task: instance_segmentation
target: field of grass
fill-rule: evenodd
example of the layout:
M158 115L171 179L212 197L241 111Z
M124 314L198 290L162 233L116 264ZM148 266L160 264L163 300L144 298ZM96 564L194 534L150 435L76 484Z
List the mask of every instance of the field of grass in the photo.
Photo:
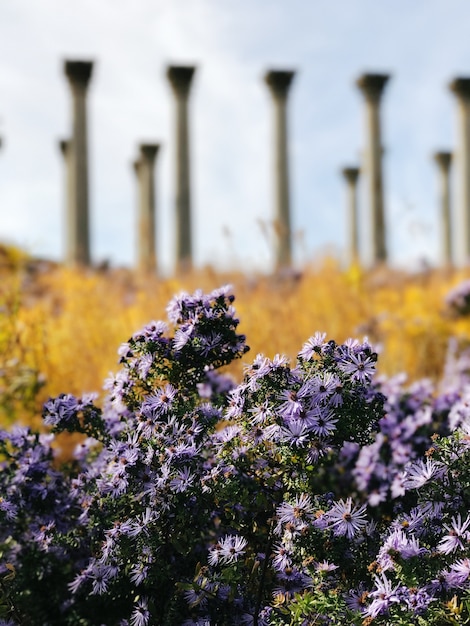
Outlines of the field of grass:
M239 274L221 275L209 269L169 279L138 276L127 270L77 271L29 260L17 250L3 249L0 270L0 391L3 399L0 405L0 421L22 420L31 421L47 398L63 392L76 394L101 390L104 379L118 367L117 348L149 320L166 319L165 306L176 293L200 289L208 291L226 283L232 284L236 295L235 307L240 320L239 331L246 335L250 350L242 360L231 366L233 375L239 380L245 365L260 352L270 357L277 353L285 354L294 360L303 343L317 331L326 332L328 338L343 342L347 337L368 338L380 351L378 371L389 376L405 370L411 381L425 377L436 379L441 375L449 340L456 336L462 346L470 341L470 317L455 318L447 311L444 300L450 289L469 277L470 272L462 270L431 270L418 274L410 274L386 269L366 271L356 267L344 270L331 260L283 277Z

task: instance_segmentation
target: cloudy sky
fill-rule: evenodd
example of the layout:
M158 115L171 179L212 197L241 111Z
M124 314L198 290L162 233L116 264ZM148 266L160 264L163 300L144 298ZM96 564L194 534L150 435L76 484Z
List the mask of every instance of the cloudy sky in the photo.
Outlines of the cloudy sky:
M174 187L173 100L164 70L169 63L197 65L190 101L194 248L196 265L266 269L272 260L269 238L273 201L271 100L262 78L267 69L295 69L296 73L289 99L291 202L296 261L300 266L332 251L340 257L345 245L345 190L340 168L360 163L364 140L364 105L354 80L364 71L391 73L382 105L387 233L391 259L397 266L424 258L433 263L440 259L437 172L431 155L437 150L453 150L456 144L456 102L447 85L453 77L470 75L470 3L466 0L152 0L0 0L0 240L21 245L34 254L60 260L64 254L64 165L57 145L71 130L71 97L63 72L63 59L93 59L95 63L88 99L90 178L91 244L94 261L110 260L113 265L133 265L135 257L136 181L131 165L141 141L162 143L156 166L157 240L161 270L171 271L174 253L173 202ZM367 198L362 184L359 194L363 245L367 256Z

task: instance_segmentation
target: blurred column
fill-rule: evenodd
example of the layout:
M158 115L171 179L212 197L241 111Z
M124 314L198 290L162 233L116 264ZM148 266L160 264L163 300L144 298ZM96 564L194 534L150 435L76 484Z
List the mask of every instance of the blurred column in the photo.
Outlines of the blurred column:
M274 152L275 180L275 213L274 222L276 231L275 260L276 269L292 266L291 226L289 188L288 146L287 131L287 99L290 86L295 73L294 71L279 71L271 70L266 73L265 81L269 88L274 106L274 126L275 148Z
M157 268L155 236L156 218L155 181L154 173L156 156L159 150L159 144L140 144L140 157L134 164L134 168L136 172L138 184L138 203L137 238L137 262L138 270L144 273L155 273Z
M458 106L458 148L456 152L456 157L458 173L458 185L459 191L456 214L456 231L459 237L458 248L459 255L464 266L470 262L470 78L464 78L460 77L453 80L449 86L450 90L454 93L457 98Z
M69 254L74 246L74 231L71 227L71 220L73 200L73 192L71 183L72 179L71 164L71 141L63 139L58 142L60 151L62 155L64 164L64 204L66 220L66 231L65 235L66 243L66 250L67 262L69 262Z
M359 261L359 240L358 219L357 196L357 183L360 172L359 168L355 167L347 167L342 169L342 174L346 182L347 190L347 216L346 220L347 228L347 260L350 265Z
M368 177L369 197L371 217L372 243L372 259L374 264L387 261L386 232L385 221L382 161L383 150L381 136L380 101L385 86L389 79L389 75L377 74L364 74L357 79L356 84L364 95L366 104L366 132L367 136L366 161L365 171Z
M175 196L176 240L176 259L177 269L183 270L190 269L192 265L192 240L191 217L190 170L188 115L188 101L192 79L196 68L192 66L176 66L172 65L167 68L167 75L175 98L176 112L176 136L175 140L176 146L176 192Z
M86 101L87 91L92 72L93 61L65 61L64 70L71 89L73 104L73 119L71 149L68 157L70 172L70 195L68 209L68 226L69 234L68 239L67 264L72 265L90 265L89 224L88 155Z
M444 265L448 266L452 265L451 223L450 188L450 169L453 155L449 152L435 152L434 159L438 167L439 173L439 211L440 217L439 222L441 237L441 254Z

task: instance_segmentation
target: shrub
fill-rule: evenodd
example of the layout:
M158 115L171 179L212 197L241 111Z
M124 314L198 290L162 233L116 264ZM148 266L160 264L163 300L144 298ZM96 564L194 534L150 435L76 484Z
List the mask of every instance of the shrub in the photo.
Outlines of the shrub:
M0 511L4 624L108 626L202 625L429 624L457 624L469 619L470 543L470 421L465 378L438 391L426 381L407 387L402 379L386 380L375 376L377 353L367 341L349 340L340 345L318 332L303 345L293 366L285 356L256 356L237 386L222 368L246 353L245 336L238 334L231 290L227 286L210 293L181 294L168 305L168 323L150 322L119 348L121 369L106 381L102 409L94 396L59 395L44 404L43 418L51 433L39 434L18 426L0 437L2 459ZM73 460L60 467L51 447L55 435L64 431L84 434Z

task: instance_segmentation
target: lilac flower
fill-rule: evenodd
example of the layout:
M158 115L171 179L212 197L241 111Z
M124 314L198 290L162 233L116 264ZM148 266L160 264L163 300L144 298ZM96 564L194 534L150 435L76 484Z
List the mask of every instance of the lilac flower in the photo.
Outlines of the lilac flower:
M152 366L153 362L153 354L144 354L138 359L136 368L139 376L142 380L146 379Z
M145 597L140 597L137 601L131 617L130 624L132 626L145 626L149 623L150 617L150 612L148 608L148 599Z
M323 562L319 562L315 563L315 570L318 572L329 572L337 570L340 567L328 561L321 561Z
M281 402L277 409L279 413L284 419L297 418L303 410L303 406L302 402L301 397L298 392L290 389L281 391L279 399Z
M436 599L427 588L413 588L411 589L404 587L400 590L400 598L413 613L418 614L423 614L428 608L431 602L436 601Z
M444 524L443 526L449 532L440 541L437 548L440 553L449 554L459 549L463 549L470 543L470 531L466 530L470 527L470 516L469 514L463 523L459 512L458 517L452 517L452 525Z
M299 531L307 527L310 522L312 521L314 512L313 505L310 496L304 493L296 496L294 503L283 502L280 506L277 507L276 515L278 523L277 528L277 532L281 531L282 525L290 525L294 530Z
M397 585L393 588L391 581L383 574L380 576L374 576L374 588L368 595L373 599L371 603L364 612L364 614L372 618L376 617L387 612L392 605L400 602L399 592L400 586Z
M335 503L331 509L326 514L326 518L328 522L328 526L332 529L335 535L341 536L345 535L348 539L352 539L365 528L367 524L366 513L366 504L358 507L353 506L351 497L345 501L341 500Z
M467 421L470 417L470 387L467 386L464 390L461 397L458 401L453 404L449 412L449 426L451 430L454 430L460 426Z
M285 542L283 543L275 545L273 551L273 559L272 559L274 568L278 571L283 571L292 566L293 544L289 545L289 542Z
M131 337L135 340L143 340L147 341L154 342L158 341L164 334L168 332L168 327L166 323L162 321L152 321L147 324L140 330L134 333Z
M326 333L316 332L303 346L299 353L299 357L300 357L308 361L316 354L321 353L323 347L325 343Z
M310 381L310 390L313 402L326 402L332 394L336 392L341 385L340 379L337 375L327 371L321 374L314 376Z
M309 421L309 430L319 437L325 438L331 435L335 431L338 420L333 411L323 409L319 406Z
M279 433L279 440L282 442L287 443L299 448L305 446L309 439L309 434L311 430L306 423L301 420L292 420L288 422L286 427L282 427Z
M183 469L178 471L176 476L170 481L170 488L177 493L182 493L186 491L193 483L196 477L191 473L191 469L188 467L184 467Z
M146 418L156 419L168 413L174 401L178 391L170 384L166 384L163 388L158 390L157 392L146 399L142 405L141 412Z
M361 352L357 354L350 352L348 356L339 361L338 366L342 371L351 376L352 379L364 384L370 382L370 381L375 373L376 367L376 362L369 356Z
M368 591L366 591L363 583L356 589L350 589L345 597L345 604L351 611L355 612L359 612L363 613L366 608L366 602L369 595Z
M399 528L394 528L381 547L377 557L377 561L382 571L392 570L396 570L396 558L399 554L400 558L407 559L426 554L430 551L419 545L419 540L415 537L409 536Z
M97 594L101 595L106 593L108 589L108 585L111 580L117 576L117 569L109 565L105 565L100 563L95 563L91 569L89 576L92 582L92 594Z
M228 564L235 562L244 554L247 544L247 540L240 536L236 535L228 535L220 539L218 543L210 549L208 560L209 564L214 565L220 563L221 565Z
M466 582L470 576L470 558L465 558L459 560L452 564L449 571L443 572L447 585L451 588L463 588Z
M442 478L445 472L444 466L440 463L430 458L428 458L424 461L420 459L407 465L405 470L403 482L405 489L418 489L431 480L438 478Z

